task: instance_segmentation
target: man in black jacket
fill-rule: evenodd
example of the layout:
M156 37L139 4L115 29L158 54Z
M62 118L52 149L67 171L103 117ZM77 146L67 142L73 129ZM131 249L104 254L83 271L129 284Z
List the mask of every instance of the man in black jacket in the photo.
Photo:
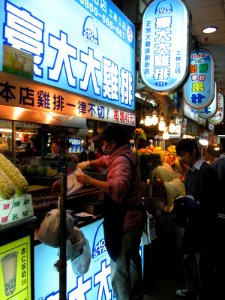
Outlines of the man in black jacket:
M186 281L186 288L177 290L176 295L184 297L193 294L199 294L200 300L213 299L213 273L215 265L214 263L215 237L218 203L219 197L220 181L216 170L200 158L200 152L196 141L192 139L183 139L178 142L176 149L177 155L180 156L181 163L186 167L185 180L186 194L192 196L194 200L199 202L198 208L193 211L186 225L182 242L181 249L183 256L183 261L184 273Z

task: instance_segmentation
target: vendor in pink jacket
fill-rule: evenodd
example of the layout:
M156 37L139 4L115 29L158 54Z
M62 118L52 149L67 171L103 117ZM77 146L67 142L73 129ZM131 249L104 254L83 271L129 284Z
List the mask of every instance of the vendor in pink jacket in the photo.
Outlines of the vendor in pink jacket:
M109 124L102 133L93 139L93 141L101 141L103 145L104 151L108 155L105 155L96 160L88 161L80 163L76 166L83 170L91 165L99 165L103 168L107 168L107 174L106 181L97 180L85 174L79 175L77 177L78 182L85 184L89 184L99 188L105 192L105 205L104 230L106 247L111 258L111 274L112 286L117 300L139 300L143 299L142 290L142 276L141 259L139 253L139 248L142 234L145 222L146 215L141 202L141 182L140 173L135 156L132 152L129 146L130 135L129 131L124 125L116 124Z

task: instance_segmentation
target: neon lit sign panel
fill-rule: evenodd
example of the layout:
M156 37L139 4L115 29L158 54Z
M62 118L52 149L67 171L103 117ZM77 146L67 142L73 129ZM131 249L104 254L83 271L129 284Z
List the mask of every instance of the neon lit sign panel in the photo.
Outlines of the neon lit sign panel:
M144 12L142 23L142 34L141 57L141 75L145 84L153 90L160 92L171 91L175 90L184 80L187 75L189 60L188 46L189 48L190 23L189 18L190 12L184 3L180 0L166 1L168 0L155 1L151 2Z
M207 51L203 49L199 49L197 50L193 50L191 53L190 70L190 74L188 79L184 86L184 97L187 103L192 107L198 109L202 109L210 105L214 98L215 90L214 67L214 61L212 55Z
M102 101L128 109L133 111L135 106L134 88L135 84L135 34L134 26L110 0L57 0L57 6L54 0L25 1L15 0L7 1L0 1L0 25L2 29L0 35L0 42L33 55L34 61L34 70L33 79L37 81ZM0 57L2 57L2 45L0 45ZM2 64L0 60L0 70L2 70Z

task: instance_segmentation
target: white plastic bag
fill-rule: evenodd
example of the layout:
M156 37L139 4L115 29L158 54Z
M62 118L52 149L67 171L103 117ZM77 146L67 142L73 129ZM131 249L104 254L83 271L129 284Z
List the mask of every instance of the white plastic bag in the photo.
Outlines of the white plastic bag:
M72 269L75 275L79 275L79 276L83 275L88 272L91 261L91 252L88 240L86 238L85 240L85 244L83 245L82 254L75 258L71 260Z
M59 209L53 209L47 213L46 214L44 219L42 222L38 231L38 239L45 244L56 248L60 246L60 218ZM67 226L67 237L71 236L73 234L74 222L74 221L71 215L67 212L66 220Z
M145 227L142 235L142 239L143 245L149 245L156 237L155 224L155 220L154 216L153 216L146 211L147 216L146 221Z
M80 174L84 174L82 170L79 168L78 168L67 176L67 196L69 196L76 192L77 191L84 186L83 185L83 184L78 182L77 179L77 175Z
M67 239L66 244L66 252L67 260L74 259L83 253L83 246L85 245L86 241L85 237L82 231L78 227L74 227L74 229L73 233L69 239Z

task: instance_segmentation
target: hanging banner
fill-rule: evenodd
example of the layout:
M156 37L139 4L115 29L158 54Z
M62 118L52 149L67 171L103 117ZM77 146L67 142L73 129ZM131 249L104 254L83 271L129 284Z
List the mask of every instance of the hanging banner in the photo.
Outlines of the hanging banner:
M224 98L223 94L219 92L217 95L217 111L215 115L211 118L208 119L208 122L211 124L216 125L220 125L218 124L222 123L224 116Z
M149 88L158 92L172 92L183 82L187 75L189 63L189 47L190 25L190 12L186 5L180 0L156 0L151 2L144 12L142 23L141 52L141 75L144 82Z
M201 110L197 110L197 114L198 113L200 117L207 119L215 115L217 111L217 86L215 81L215 93L214 98L210 105Z
M62 115L74 116L79 118L83 118L109 122L119 123L128 125L135 126L136 122L136 115L131 111L126 111L105 103L97 101L60 89L47 85L41 84L35 81L27 79L26 80L17 76L4 72L0 72L0 105L8 106L27 109L34 111L41 111L51 113L56 113Z
M214 66L214 60L211 54L207 51L203 49L199 49L197 50L193 50L191 53L190 70L190 74L188 79L184 86L184 97L187 103L192 107L198 109L202 109L210 105L214 98L215 92Z

